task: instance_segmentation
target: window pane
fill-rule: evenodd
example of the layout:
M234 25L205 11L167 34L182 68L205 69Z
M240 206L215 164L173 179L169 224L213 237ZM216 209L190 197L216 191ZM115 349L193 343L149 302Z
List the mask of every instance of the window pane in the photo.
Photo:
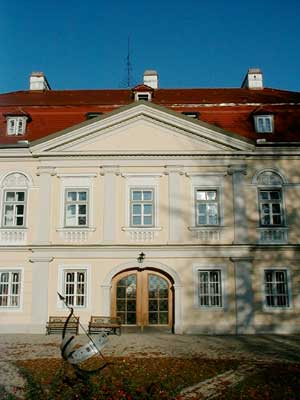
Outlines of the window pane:
M16 214L19 215L23 215L24 213L24 205L17 205L16 208Z
M197 190L196 195L196 199L199 200L206 200L206 193L205 191L201 191Z
M151 201L152 199L152 191L143 191L143 199L146 201Z
M281 198L281 192L277 191L271 191L270 194L270 199L273 200L280 200Z
M15 192L6 192L6 201L15 201Z
M67 200L70 201L76 201L77 199L77 192L73 191L72 192L68 192L67 195Z
M263 200L268 200L269 196L269 193L265 191L261 191L260 194L260 198Z
M132 208L133 211L133 215L141 215L141 206L142 205L134 204Z
M152 215L152 205L150 204L145 204L144 207L144 214L151 215Z
M23 217L17 217L16 220L16 225L18 226L22 226L24 221Z
M133 225L141 225L141 216L133 216Z
M79 216L78 220L78 224L81 225L86 225L87 223L86 217L80 216Z
M152 225L152 216L144 216L144 225Z
M25 192L18 192L16 193L17 201L22 202L24 202L25 198Z
M78 197L79 201L86 201L87 199L87 193L85 192L78 192Z
M208 191L207 194L207 200L215 200L216 198L216 192L214 191Z
M140 191L132 191L132 200L142 200L142 192Z
M76 214L76 205L68 205L67 208L67 217L75 216Z
M80 205L79 204L78 209L79 214L84 214L85 216L86 212L86 205Z

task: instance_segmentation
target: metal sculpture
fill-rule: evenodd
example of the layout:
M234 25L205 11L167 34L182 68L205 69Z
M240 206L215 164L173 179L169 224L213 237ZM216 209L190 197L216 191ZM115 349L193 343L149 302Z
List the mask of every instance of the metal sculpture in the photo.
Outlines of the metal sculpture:
M79 324L83 331L88 338L89 342L79 347L75 340L76 336L74 335L66 335L68 323L74 314L73 308L67 304L66 298L59 293L58 292L59 299L63 302L70 312L65 322L62 334L62 341L60 346L62 358L69 363L78 371L86 373L93 373L98 371L106 367L108 363L103 355L101 351L108 342L108 337L106 333L102 332L96 335L90 335L82 325L79 321ZM92 369L87 370L81 366L86 360L98 354L100 355L104 362L104 364Z

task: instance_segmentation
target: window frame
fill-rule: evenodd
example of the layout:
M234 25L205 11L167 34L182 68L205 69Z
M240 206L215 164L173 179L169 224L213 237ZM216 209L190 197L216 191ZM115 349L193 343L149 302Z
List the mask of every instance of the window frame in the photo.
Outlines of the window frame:
M19 268L1 268L0 271L0 292L1 290L1 285L7 283L5 282L1 282L2 277L1 279L2 274L4 274L8 273L9 275L8 286L8 290L7 297L9 298L13 295L11 294L12 290L12 285L17 283L18 287L18 291L17 296L13 296L18 298L18 304L15 306L11 304L11 303L5 306L1 305L0 306L0 312L7 311L17 311L21 310L22 304L22 286L23 282L22 279L23 275L23 271ZM18 281L16 282L12 282L12 274L14 274L17 273L18 275ZM0 296L2 296L1 293Z
M69 306L82 309L87 307L87 271L84 269L66 269L63 273L63 294L66 300L66 302ZM74 281L70 282L67 281L67 275L69 274L74 274ZM68 294L67 285L72 285L74 289L74 293ZM84 289L84 293L83 294L79 293L78 292L78 285L83 285ZM78 278L79 273L84 275L84 280L82 283ZM73 304L68 302L68 298L72 296L74 299ZM79 298L83 298L83 304L78 304L80 303Z
M26 134L26 129L28 116L7 116L6 119L7 125L6 134L9 136L22 136ZM14 127L11 127L9 123L14 122ZM20 125L21 122L21 127Z
M64 228L68 228L66 229L73 228L89 228L89 217L90 197L89 188L65 187L64 196ZM76 209L75 216L77 220L77 224L75 225L68 225L67 222L67 206L69 205L75 205ZM79 206L81 205L85 205L86 207L86 215L85 213L86 220L86 224L81 226L78 222L80 215L85 215L83 214L79 214ZM68 201L68 192L75 192L77 193L75 201ZM78 194L80 192L86 192L86 200L84 201L77 200Z
M283 192L282 187L271 187L267 186L263 187L264 186L259 186L258 189L258 198L259 220L259 226L262 228L277 228L284 227L286 226L285 219L285 210ZM269 207L270 222L269 224L265 224L263 223L263 219L264 215L268 215L265 213L263 213L262 204L268 204L272 205L275 204L279 204L280 206L280 214L276 213L273 213L273 211L271 211L273 207ZM278 199L270 199L272 198L265 199L261 199L261 193L263 192L268 192L270 195L270 192L279 192L281 197L277 202L276 200ZM271 218L273 221L273 217L277 215L280 215L281 219L281 223L277 224L271 223Z
M222 279L222 273L221 269L204 269L206 268L200 269L200 267L197 271L197 289L198 305L200 309L205 308L212 309L210 308L222 309L223 307L223 302ZM208 279L206 283L207 284L208 292L206 293L201 293L200 288L201 283L200 280L200 275L201 273L205 273L208 275ZM214 285L212 284L217 284L219 288L220 293L216 294L211 292L211 285ZM215 282L211 280L211 276L214 272L218 274L218 280L219 281ZM205 298L206 296L208 299L208 303L210 304L201 304L201 298ZM213 304L213 298L218 298L220 303L221 304Z
M6 187L3 191L2 217L2 222L1 224L2 228L9 229L22 229L26 228L27 211L28 195L28 190L23 188L17 188L11 187L13 188ZM24 193L24 201L15 201L11 202L13 207L13 218L14 222L16 222L17 215L16 212L16 208L19 204L24 206L24 210L22 215L23 219L23 223L22 225L18 225L15 223L12 225L5 225L5 217L6 213L5 212L6 206L11 204L6 199L6 193L8 193L9 192L13 192L15 193L20 192Z
M266 267L262 269L262 281L263 291L262 289L263 297L263 309L268 312L285 311L291 310L293 308L292 301L292 293L290 273L289 268L285 267L276 267L272 266L270 267ZM284 306L280 305L267 305L267 296L268 294L266 290L266 272L272 272L273 275L279 272L284 272L286 281L285 284L287 292L286 295L288 305ZM272 278L271 282L273 285L278 282ZM275 293L274 296L280 296L280 294ZM278 303L278 298L276 302Z
M270 114L265 114L267 115L255 115L254 117L254 121L255 129L256 133L273 133L274 131L274 115ZM270 127L268 128L267 129L266 122L267 120L268 122ZM261 126L260 121L262 121L262 125Z
M221 213L220 200L220 192L219 188L211 187L194 187L194 206L195 226L196 228L207 227L220 227L221 225L221 218L220 211ZM217 203L217 224L208 224L210 223L200 224L198 221L198 203L207 204L210 202ZM198 191L209 192L216 192L216 200L212 201L206 200L197 200L197 193ZM208 220L208 215L207 213L206 220Z
M155 213L156 215L155 198L156 200L155 193L155 188L153 187L144 186L140 187L130 187L129 190L129 197L130 195L129 204L129 227L131 228L138 229L142 228L143 229L152 228L156 226ZM141 207L143 211L143 205L151 204L152 206L152 224L146 224L142 223L138 225L133 224L133 206L135 202L140 203L142 207ZM152 197L151 201L144 200L136 201L132 199L132 195L134 191L138 192L139 191L143 193L144 192L151 191L152 193ZM146 216L142 210L141 214L141 219Z
M151 101L152 97L151 92L136 92L135 95L135 101ZM140 98L140 96L144 97L144 98ZM147 96L147 100L145 97Z

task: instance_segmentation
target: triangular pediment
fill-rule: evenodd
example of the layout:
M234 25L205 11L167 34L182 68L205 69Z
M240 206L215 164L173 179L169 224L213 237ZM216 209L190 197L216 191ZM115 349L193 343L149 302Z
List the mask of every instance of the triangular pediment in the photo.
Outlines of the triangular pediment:
M228 151L250 150L254 148L253 144L243 138L238 137L212 125L199 121L195 121L167 109L145 102L137 102L130 106L124 107L116 111L72 127L32 143L31 149L33 153L50 153L99 154L112 154L149 153L153 154L166 153L206 153Z

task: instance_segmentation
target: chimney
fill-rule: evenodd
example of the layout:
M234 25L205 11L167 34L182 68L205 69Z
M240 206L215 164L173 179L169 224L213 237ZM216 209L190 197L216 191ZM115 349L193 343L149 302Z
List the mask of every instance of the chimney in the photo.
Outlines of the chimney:
M30 78L30 90L51 90L51 88L43 72L32 72Z
M243 82L241 87L243 88L254 89L263 89L263 76L262 71L258 68L249 68L246 76Z
M146 85L154 89L158 89L158 75L156 71L154 70L146 70L144 73L144 78L143 82L145 86Z

